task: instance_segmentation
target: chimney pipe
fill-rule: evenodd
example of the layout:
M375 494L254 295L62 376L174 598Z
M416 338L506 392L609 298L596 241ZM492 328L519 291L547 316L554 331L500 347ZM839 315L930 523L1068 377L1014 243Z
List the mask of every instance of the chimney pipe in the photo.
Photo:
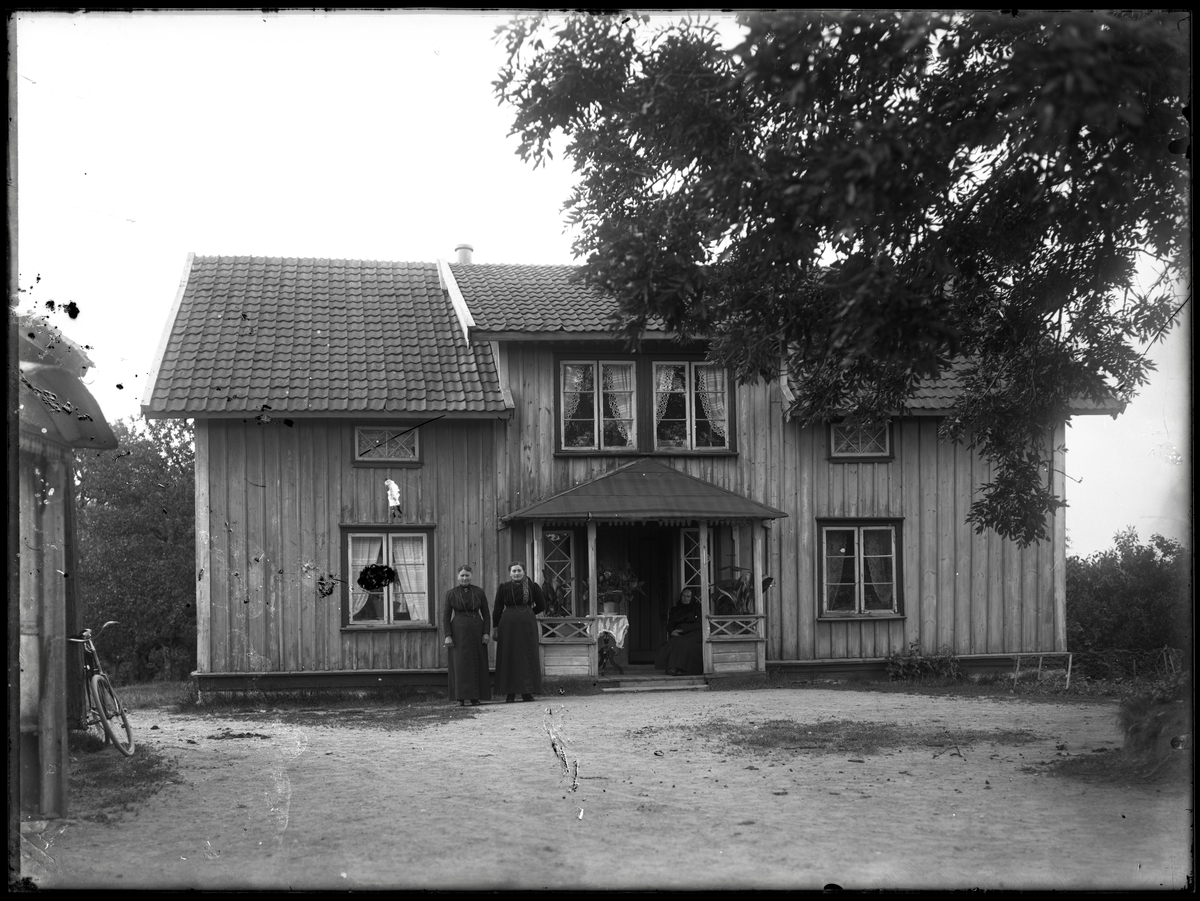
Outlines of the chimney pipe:
M462 243L455 247L456 261L459 264L470 264L472 260L473 245Z

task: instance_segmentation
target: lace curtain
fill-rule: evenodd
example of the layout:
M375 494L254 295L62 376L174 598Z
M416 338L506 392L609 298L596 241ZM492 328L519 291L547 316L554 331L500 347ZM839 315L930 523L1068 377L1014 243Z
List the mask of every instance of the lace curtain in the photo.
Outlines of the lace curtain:
M393 620L403 619L406 611L410 620L428 621L428 603L424 538L419 535L392 536L391 545L392 559L391 566L397 571L398 583L390 587L393 594Z
M633 415L633 366L625 363L620 365L602 365L602 374L605 415L611 410L616 418L605 418L605 426L611 421L623 439L623 445L628 446L632 439L631 430Z
M697 365L695 368L696 392L700 400L704 416L713 432L724 443L726 435L726 398L725 371L721 367L709 365Z
M350 615L351 619L356 618L373 598L377 599L376 607L369 619L382 619L381 603L383 594L379 592L368 592L358 587L356 580L362 569L369 564L383 564L383 542L381 536L351 536L351 560Z

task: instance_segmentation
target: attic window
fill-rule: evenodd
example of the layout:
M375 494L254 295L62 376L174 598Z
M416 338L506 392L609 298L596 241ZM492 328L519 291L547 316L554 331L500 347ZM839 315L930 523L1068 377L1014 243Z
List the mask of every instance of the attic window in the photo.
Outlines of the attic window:
M356 427L354 431L355 453L355 463L419 463L419 447L418 438L419 430L407 424L400 423L386 426Z
M832 423L829 427L829 459L834 460L859 461L871 462L892 460L894 456L892 447L891 422L877 427L856 426L843 423Z

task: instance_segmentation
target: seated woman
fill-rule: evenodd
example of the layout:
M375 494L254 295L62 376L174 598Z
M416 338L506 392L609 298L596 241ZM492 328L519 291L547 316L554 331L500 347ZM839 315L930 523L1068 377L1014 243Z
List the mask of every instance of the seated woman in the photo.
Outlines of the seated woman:
M655 666L659 669L665 669L668 675L703 675L701 607L693 588L685 588L669 612L668 621L669 637L656 653Z

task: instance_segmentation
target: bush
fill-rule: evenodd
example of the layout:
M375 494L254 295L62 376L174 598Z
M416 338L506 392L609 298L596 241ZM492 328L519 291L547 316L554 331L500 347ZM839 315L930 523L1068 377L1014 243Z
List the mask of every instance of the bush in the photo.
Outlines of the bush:
M907 680L931 678L958 680L962 675L959 663L952 650L947 646L943 646L935 654L927 655L922 652L918 642L912 642L906 655L895 652L888 656L885 663L886 670L891 680Z
M1150 650L1168 647L1181 648L1187 661L1191 650L1190 557L1180 542L1155 534L1147 545L1139 542L1136 530L1130 528L1115 535L1115 548L1083 558L1073 556L1067 559L1066 583L1067 645L1076 653L1116 649Z

